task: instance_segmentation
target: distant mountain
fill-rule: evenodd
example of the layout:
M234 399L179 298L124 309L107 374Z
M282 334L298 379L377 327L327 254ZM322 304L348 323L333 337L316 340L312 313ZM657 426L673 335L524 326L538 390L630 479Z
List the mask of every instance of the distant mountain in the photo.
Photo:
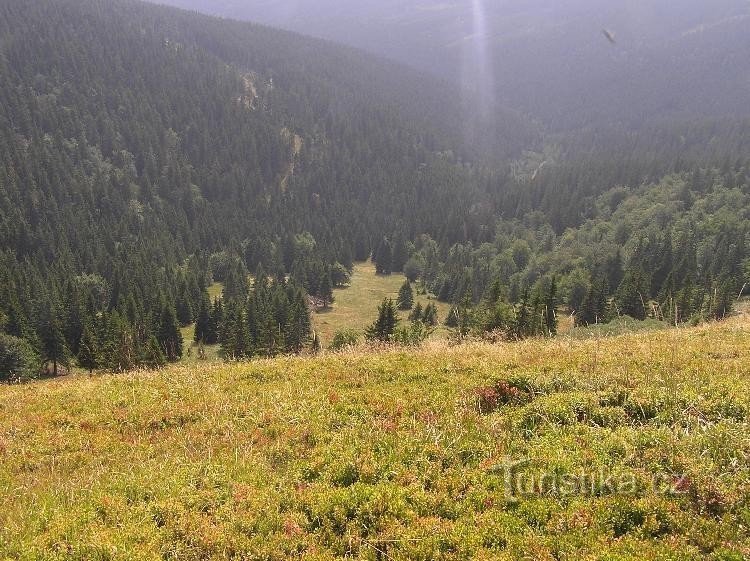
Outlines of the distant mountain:
M750 4L745 0L642 0L613 1L589 0L531 0L520 2L505 0L411 0L367 2L344 0L164 0L171 4L231 17L250 19L342 42L393 58L475 89L484 89L500 104L528 113L557 130L613 124L635 127L656 119L683 120L695 118L750 114Z

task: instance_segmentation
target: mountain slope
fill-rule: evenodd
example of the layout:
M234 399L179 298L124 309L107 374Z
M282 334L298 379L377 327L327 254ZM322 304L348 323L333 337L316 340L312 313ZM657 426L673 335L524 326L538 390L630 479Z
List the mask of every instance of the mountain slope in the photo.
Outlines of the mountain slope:
M27 163L29 172L40 171L39 152L70 159L62 164L68 172L101 154L101 160L79 170L84 177L116 168L123 187L114 195L152 211L165 201L182 208L187 220L169 227L183 239L213 238L206 245L219 246L254 231L247 223L257 222L275 232L326 231L334 215L336 223L365 224L369 233L404 217L403 202L415 193L420 165L455 176L451 161L437 153L471 154L460 129L464 121L452 91L445 85L345 49L256 26L218 20L131 2L10 2L3 5L3 130L8 159ZM56 204L65 204L75 186L68 180L54 186ZM292 159L298 159L295 176L284 193L278 186ZM17 210L28 215L32 208L11 199ZM216 232L184 229L199 223ZM290 138L298 136L300 152L295 155ZM40 185L40 177L24 178L26 185ZM434 230L425 223L416 229Z
M416 560L514 559L735 560L750 554L750 537L746 524L750 470L747 462L750 406L750 331L747 318L693 329L667 330L600 340L530 341L504 345L473 344L402 352L347 353L316 358L279 359L254 363L176 367L124 376L78 376L28 387L0 387L0 556L11 558L138 559L371 559Z
M499 102L532 115L558 130L615 122L637 127L654 118L686 119L702 116L748 115L750 92L750 37L746 32L750 17L750 6L743 0L686 0L677 5L668 0L645 0L606 2L595 0L535 0L527 2L468 0L448 2L409 0L402 2L351 2L340 0L233 1L165 0L169 3L207 12L255 20L354 45L434 73L471 88L486 88ZM605 29L613 35L615 43L611 45L601 30Z
M127 0L10 0L0 7L0 330L27 340L53 360L77 354L85 331L97 331L113 347L123 319L138 343L126 361L147 350L161 320L163 339L176 310L182 325L193 321L207 297L206 284L230 272L239 280L237 296L247 294L246 272L264 269L279 280L295 269L297 282L310 293L334 263L368 258L374 239L398 230L405 241L425 232L450 245L493 221L489 211L477 216L472 207L484 199L468 161L515 152L528 141L524 127L508 127L508 139L494 127L474 128L458 102L460 93L442 82L349 49L245 23L233 22Z

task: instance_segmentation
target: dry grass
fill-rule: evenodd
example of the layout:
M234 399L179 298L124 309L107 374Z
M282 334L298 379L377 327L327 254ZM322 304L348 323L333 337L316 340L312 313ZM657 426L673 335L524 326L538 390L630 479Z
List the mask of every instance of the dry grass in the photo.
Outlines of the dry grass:
M451 347L444 341L432 341L421 351L355 352L312 358L286 358L242 364L179 365L160 371L121 375L79 376L24 386L0 387L0 559L322 559L421 560L444 559L635 560L746 559L750 554L750 323L743 316L723 324L580 341L565 338L494 346L485 344ZM601 470L630 474L640 482L659 472L684 475L682 495L665 495L645 489L627 497L612 493L566 496L537 492L516 499L507 494L498 467L510 459L525 459L529 473L571 474ZM480 399L492 388L520 388L521 399L487 408Z

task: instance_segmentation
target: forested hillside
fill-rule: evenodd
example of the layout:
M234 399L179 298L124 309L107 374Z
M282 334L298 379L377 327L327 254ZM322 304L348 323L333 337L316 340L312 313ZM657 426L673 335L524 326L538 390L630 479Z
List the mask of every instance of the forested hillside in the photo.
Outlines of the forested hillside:
M15 0L0 5L0 188L0 321L6 333L23 339L56 364L80 353L82 338L104 355L94 362L116 368L177 358L181 350L174 322L190 323L206 305L206 284L239 271L240 278L262 266L285 286L284 273L296 269L316 278L296 288L314 292L323 273L334 263L368 258L372 239L408 224L409 236L426 231L447 242L463 240L464 233L449 226L465 220L479 195L462 162L475 154L472 134L485 135L469 124L450 86L346 49L256 26L208 18L131 1ZM508 135L481 136L497 150L516 154L531 138L520 125L508 127ZM233 295L244 299L247 291L242 285ZM290 349L288 340L273 346Z
M11 0L0 4L0 339L6 380L34 376L40 364L121 370L179 360L185 344L180 328L196 323L195 344L218 344L227 360L296 352L321 345L312 330L311 307L330 308L333 287L347 285L352 263L373 257L378 273L405 272L423 294L452 304L447 324L461 335L494 331L511 338L554 334L559 313L571 313L583 324L629 315L681 322L727 316L749 279L748 124L740 119L656 122L633 132L618 126L601 126L563 133L504 111L489 113L457 87L347 48L279 31L128 0ZM437 321L414 313L415 333ZM217 282L223 285L223 298L211 301L207 287Z

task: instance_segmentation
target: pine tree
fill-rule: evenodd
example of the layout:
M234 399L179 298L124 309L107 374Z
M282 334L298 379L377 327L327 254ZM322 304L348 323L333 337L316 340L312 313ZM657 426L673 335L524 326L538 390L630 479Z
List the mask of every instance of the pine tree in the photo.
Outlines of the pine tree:
M399 310L411 310L413 306L414 302L414 297L413 290L411 284L407 279L400 288L397 301Z
M458 306L452 306L446 317L445 326L451 328L457 328L460 323L460 314Z
M523 339L533 334L534 333L533 324L533 315L529 301L529 292L527 288L522 292L522 296L516 308L515 319L513 331L513 335L518 339Z
M463 289L463 295L458 303L454 305L449 316L452 325L448 326L454 328L454 335L460 341L467 337L470 333L474 326L475 321L474 312L472 305L472 293L470 285L466 284ZM449 323L446 320L446 325Z
M556 278L553 276L550 282L545 295L543 315L543 320L546 332L546 335L551 336L557 335L558 323L556 312L557 304L557 285Z
M149 368L155 369L163 367L167 362L167 360L156 337L152 334L146 342L143 348L140 358L140 362L145 366Z
M79 346L79 351L77 357L77 361L79 366L86 369L91 372L99 367L99 344L92 330L89 326L84 326L83 332Z
M286 327L285 339L288 352L296 353L300 353L310 340L311 330L311 322L305 296L302 290L297 290L290 305L289 316Z
M221 326L223 324L224 314L224 308L221 299L215 298L210 315L210 320L208 329L206 333L205 343L211 345L217 344L219 341Z
M115 310L106 317L106 326L102 343L100 355L100 366L109 370L116 372L120 372L128 370L134 367L138 361L135 348L134 339L130 324Z
M375 322L366 329L366 338L371 341L389 342L392 338L396 330L399 321L396 307L392 299L386 297L378 308L378 316Z
M47 362L51 362L53 366L53 375L58 376L58 365L66 366L69 358L69 352L65 338L57 317L53 310L48 307L45 311L39 335L41 343L42 359Z
M183 339L174 308L164 302L160 315L156 337L160 347L168 362L177 362L182 358L183 348Z
M372 258L376 268L376 273L380 275L389 275L392 271L392 261L393 257L391 244L387 238L383 238L373 253L373 257Z
M244 313L241 306L237 303L232 305L228 305L225 311L225 325L221 342L221 350L222 354L226 360L241 360L251 356L251 346Z
M323 304L324 309L328 309L329 307L334 301L331 277L330 271L325 270L321 276L318 288L318 294Z
M584 326L607 322L608 313L606 281L601 277L596 277L587 290L579 312L576 316L576 325Z
M414 307L409 316L409 321L414 322L423 321L423 308L421 303L417 301L417 303Z
M431 301L425 308L424 312L422 316L422 322L427 326L432 327L436 327L438 324L437 306Z
M207 294L202 299L196 321L194 337L194 341L197 343L208 343L211 336L211 313L210 304Z
M638 320L643 320L647 317L646 300L649 291L645 278L645 274L639 269L629 269L626 273L615 295L615 299L619 314L631 317Z
M178 291L176 302L176 315L180 325L184 327L190 325L194 319L194 314L192 306L190 294L187 285L183 280Z

